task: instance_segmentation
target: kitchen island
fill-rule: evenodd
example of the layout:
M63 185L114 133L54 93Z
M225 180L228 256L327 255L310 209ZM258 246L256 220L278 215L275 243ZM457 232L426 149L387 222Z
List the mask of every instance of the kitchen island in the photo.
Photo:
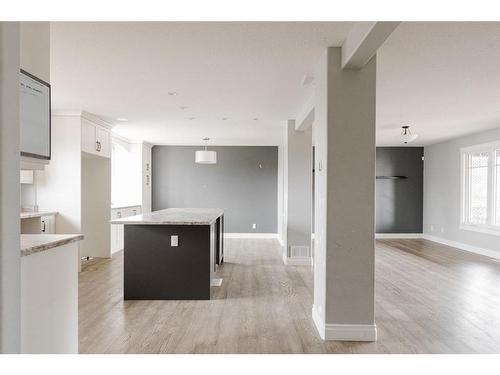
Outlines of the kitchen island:
M223 261L224 210L216 208L171 208L114 220L110 224L124 224L124 300L209 300L211 286L220 286L222 280L216 276L217 268Z

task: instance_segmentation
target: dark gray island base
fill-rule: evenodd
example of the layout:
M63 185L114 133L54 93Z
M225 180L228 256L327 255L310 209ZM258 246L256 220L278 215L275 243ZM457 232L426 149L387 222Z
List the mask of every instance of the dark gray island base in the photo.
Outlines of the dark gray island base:
M116 224L124 224L124 300L210 300L211 286L218 286L222 280L217 278L215 273L217 268L223 261L223 211L219 209L187 209L173 208L111 221ZM177 237L177 246L174 245Z

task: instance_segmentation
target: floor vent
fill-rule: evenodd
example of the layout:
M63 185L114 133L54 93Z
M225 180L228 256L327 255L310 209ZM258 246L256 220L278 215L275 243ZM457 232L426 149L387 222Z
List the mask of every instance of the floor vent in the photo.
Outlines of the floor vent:
M310 257L310 250L308 246L290 246L290 257L293 258L297 257L302 258Z

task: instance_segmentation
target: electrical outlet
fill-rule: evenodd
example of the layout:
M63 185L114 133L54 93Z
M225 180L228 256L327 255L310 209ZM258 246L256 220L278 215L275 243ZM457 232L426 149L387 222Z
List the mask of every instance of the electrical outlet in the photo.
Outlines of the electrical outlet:
M441 233L444 233L445 231L444 227L441 227Z
M172 235L171 238L171 246L174 247L178 247L178 235Z
M252 229L256 229L256 224L254 224L256 223L252 224Z

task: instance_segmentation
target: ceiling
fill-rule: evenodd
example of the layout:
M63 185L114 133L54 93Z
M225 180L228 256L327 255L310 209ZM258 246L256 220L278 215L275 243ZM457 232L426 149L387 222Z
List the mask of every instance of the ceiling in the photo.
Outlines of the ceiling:
M311 74L322 50L328 46L341 46L353 23L224 23L220 22L93 23L51 23L51 81L53 92L53 110L58 111L84 110L100 115L117 124L114 130L121 135L133 139L140 139L156 144L200 144L203 137L212 137L211 144L280 144L283 124L294 115L313 88L301 85L304 77ZM119 123L115 118L127 118L129 122Z
M463 135L500 126L500 23L461 23L441 22L405 23L401 24L378 51L377 90L377 145L399 145L400 126L408 124L419 137L412 145L427 145Z
M211 144L280 144L282 127L287 119L294 118L312 93L313 85L301 85L304 77L313 73L315 64L325 46L341 46L353 24L336 22L322 23L205 23L201 22L121 23L51 23L51 82L53 90L53 110L58 111L85 110L99 115L116 125L114 129L120 135L157 144L200 144L203 137L212 137ZM500 126L500 23L402 23L379 50L377 81L377 145L400 145L400 126L408 124L419 137L412 145L427 145L462 135ZM116 118L127 118L128 122L119 122Z

